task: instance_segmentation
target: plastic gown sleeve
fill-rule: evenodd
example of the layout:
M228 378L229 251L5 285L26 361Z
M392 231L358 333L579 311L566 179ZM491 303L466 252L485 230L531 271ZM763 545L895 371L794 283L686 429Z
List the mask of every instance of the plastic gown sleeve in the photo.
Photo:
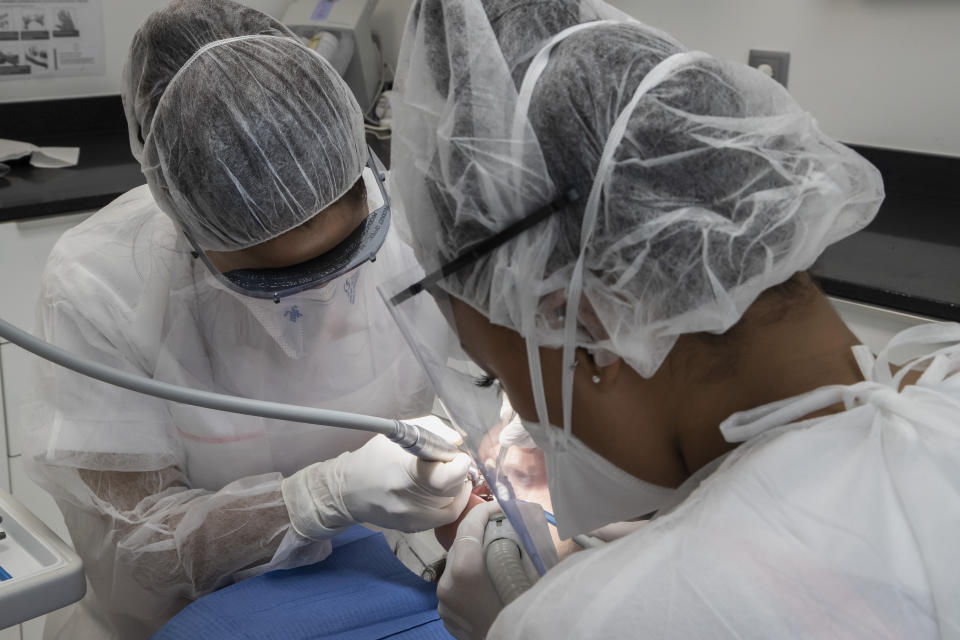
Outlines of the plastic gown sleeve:
M280 490L282 475L277 473L242 478L215 492L189 488L182 472L174 467L151 472L94 471L34 463L35 476L43 475L43 485L55 495L97 596L105 608L144 620L168 618L186 603L241 578L271 570L303 565L321 560L330 553L331 543L306 541L292 530Z
M291 528L280 490L281 474L275 473L241 479L215 492L187 488L182 472L174 468L149 473L95 472L80 470L78 474L98 499L105 502L103 515L110 519L113 533L110 540L116 547L116 561L129 567L136 582L153 589L166 590L194 599L220 587L252 567L255 574L286 563L276 556ZM289 540L286 551L292 546L314 546L301 539L301 544ZM329 545L320 545L324 556L329 552Z
M281 492L281 473L243 477L216 491L193 489L177 460L178 448L169 415L157 399L126 392L43 363L38 388L51 397L35 406L40 411L28 420L28 472L56 498L100 604L111 613L161 623L189 601L243 577L275 569L304 565L323 559L331 550L329 541L308 541L293 532ZM135 373L134 358L109 347L118 340L93 329L69 304L40 305L40 335L85 357ZM96 409L110 403L115 422L94 421Z

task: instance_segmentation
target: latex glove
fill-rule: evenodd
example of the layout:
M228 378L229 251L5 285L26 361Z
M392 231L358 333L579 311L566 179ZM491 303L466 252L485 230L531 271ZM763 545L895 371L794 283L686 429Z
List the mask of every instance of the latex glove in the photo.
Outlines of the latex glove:
M530 435L523 426L519 414L513 413L510 421L501 432L498 437L499 444L502 446L517 446L523 448L531 449L538 448Z
M383 436L379 434L359 449L307 467L283 481L282 492L292 525L299 535L314 540L329 539L350 525L362 522L407 532L422 531L454 521L465 507L472 487L466 476L470 460L466 454L459 454L451 463L427 462L417 458Z
M494 501L476 505L466 516L461 523L449 552L444 572L438 584L437 594L439 601L438 612L448 632L459 640L483 639L504 606L488 575L483 550L483 538L485 529L490 516L501 511L500 506Z

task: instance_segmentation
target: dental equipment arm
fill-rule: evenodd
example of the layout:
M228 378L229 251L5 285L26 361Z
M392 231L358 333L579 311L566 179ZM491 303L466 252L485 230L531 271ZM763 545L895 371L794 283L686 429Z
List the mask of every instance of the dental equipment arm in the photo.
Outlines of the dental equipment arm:
M187 388L140 376L132 375L98 363L79 358L0 319L0 336L36 355L58 365L95 379L136 392L183 404L240 414L315 425L339 427L382 434L410 453L423 460L446 462L453 460L459 452L457 447L428 431L410 423L358 414L251 399Z

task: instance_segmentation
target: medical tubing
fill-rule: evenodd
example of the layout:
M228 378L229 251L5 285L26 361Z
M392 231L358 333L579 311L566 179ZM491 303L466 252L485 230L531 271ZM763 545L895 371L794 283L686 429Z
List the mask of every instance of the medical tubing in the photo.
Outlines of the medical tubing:
M520 549L516 542L508 538L500 538L489 543L486 548L485 558L488 574L504 606L510 603L532 587L532 583L522 565Z
M572 536L572 540L581 547L585 549L599 548L605 545L605 541L593 536L586 534Z
M102 364L80 358L62 349L44 341L0 319L0 336L37 356L81 374L121 388L183 404L233 413L315 425L337 427L383 434L414 455L426 461L450 462L459 452L457 448L434 434L415 425L395 420L331 410L265 401L193 389L151 379L144 376L130 374Z

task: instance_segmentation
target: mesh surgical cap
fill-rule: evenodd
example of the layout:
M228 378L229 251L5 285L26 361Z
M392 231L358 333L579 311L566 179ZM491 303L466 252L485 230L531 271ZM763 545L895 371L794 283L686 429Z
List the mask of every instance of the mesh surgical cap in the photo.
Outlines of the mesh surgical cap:
M295 228L339 199L359 180L367 159L362 112L347 85L324 59L300 44L287 29L267 15L225 0L191 0L175 2L150 16L134 37L124 75L123 96L134 154L139 161L152 193L162 210L176 220L202 250L231 251L262 243Z
M631 19L602 2L561 0L532 3L515 0L419 0L412 8L398 70L392 182L406 213L408 238L427 267L450 260L541 207L575 194L557 213L439 284L445 291L471 305L496 324L516 330L530 343L563 349L571 372L574 347L586 348L602 364L619 356L645 377L655 373L681 333L727 331L763 291L810 267L824 248L869 224L883 199L880 173L856 153L827 137L784 88L757 70L688 50L669 35Z

